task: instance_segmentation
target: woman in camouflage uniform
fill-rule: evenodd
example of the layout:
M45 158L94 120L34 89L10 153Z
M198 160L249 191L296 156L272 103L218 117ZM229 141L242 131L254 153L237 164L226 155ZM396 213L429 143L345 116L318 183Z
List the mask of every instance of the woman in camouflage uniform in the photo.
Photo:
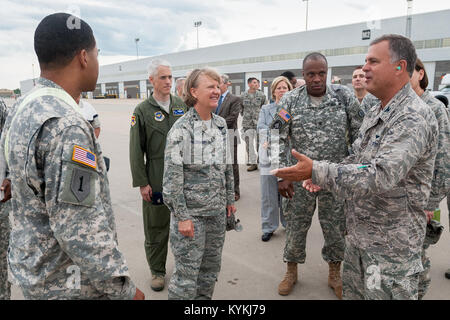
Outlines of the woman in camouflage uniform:
M226 216L235 213L233 172L227 136L227 126L225 120L214 113L221 93L219 88L220 76L212 69L196 69L190 73L186 81L184 101L190 108L187 113L174 124L168 134L165 152L165 167L163 181L163 199L171 212L170 243L175 260L174 272L168 288L169 299L211 299L221 264L221 255L225 237L226 223Z

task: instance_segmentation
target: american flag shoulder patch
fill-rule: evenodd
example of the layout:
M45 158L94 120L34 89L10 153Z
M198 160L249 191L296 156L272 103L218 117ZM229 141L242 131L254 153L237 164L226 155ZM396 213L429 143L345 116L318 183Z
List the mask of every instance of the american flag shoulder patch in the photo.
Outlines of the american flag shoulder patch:
M96 155L90 151L86 149L79 146L75 145L73 151L72 160L74 161L96 169L97 165L96 160Z
M281 109L278 114L285 122L287 122L291 119L291 115L284 109Z

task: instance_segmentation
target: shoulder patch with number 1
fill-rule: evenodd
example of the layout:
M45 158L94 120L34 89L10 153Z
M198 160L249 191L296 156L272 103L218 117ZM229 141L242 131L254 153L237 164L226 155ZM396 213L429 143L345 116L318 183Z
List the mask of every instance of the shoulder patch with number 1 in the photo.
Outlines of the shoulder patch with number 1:
M97 165L96 160L96 155L88 150L76 145L75 144L73 151L72 160L90 167L96 169Z

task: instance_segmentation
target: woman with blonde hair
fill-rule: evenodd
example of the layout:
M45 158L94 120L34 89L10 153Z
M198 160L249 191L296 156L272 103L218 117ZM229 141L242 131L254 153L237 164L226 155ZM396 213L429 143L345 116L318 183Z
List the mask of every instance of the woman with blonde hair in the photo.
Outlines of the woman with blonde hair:
M281 208L281 198L278 189L278 185L277 178L270 174L271 169L271 164L269 152L269 137L273 141L275 132L269 133L269 127L273 120L278 107L278 104L285 93L293 89L289 80L283 76L279 76L273 80L271 87L272 99L276 102L262 106L259 116L257 128L260 140L259 157L261 192L261 202L262 238L263 242L269 241L272 236L274 231L278 228L280 220L283 226L285 226L285 222Z
M219 88L220 77L215 70L207 68L193 70L186 79L183 98L190 110L175 123L168 134L164 161L163 194L164 200L171 212L170 243L175 262L174 272L171 278L168 290L169 299L212 299L215 283L221 267L221 258L226 229L226 218L236 211L234 204L234 183L231 157L227 151L228 141L226 120L214 113L221 93Z

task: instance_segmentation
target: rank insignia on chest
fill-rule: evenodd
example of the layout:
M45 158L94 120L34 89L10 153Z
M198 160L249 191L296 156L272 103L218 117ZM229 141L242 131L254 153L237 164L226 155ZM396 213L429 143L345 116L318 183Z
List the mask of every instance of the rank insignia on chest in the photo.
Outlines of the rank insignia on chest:
M133 127L136 123L136 116L133 115L131 118L131 127Z
M287 122L291 119L291 115L285 110L283 109L282 108L278 114L282 120L283 119L286 123Z
M174 117L175 116L181 116L185 114L184 109L180 107L177 107L172 109Z
M72 159L74 161L85 165L91 167L95 169L97 167L96 160L96 155L88 150L76 145L75 145L73 150Z
M157 111L159 112L155 112L155 117L154 117L156 121L163 121L165 117L162 113L163 112Z

